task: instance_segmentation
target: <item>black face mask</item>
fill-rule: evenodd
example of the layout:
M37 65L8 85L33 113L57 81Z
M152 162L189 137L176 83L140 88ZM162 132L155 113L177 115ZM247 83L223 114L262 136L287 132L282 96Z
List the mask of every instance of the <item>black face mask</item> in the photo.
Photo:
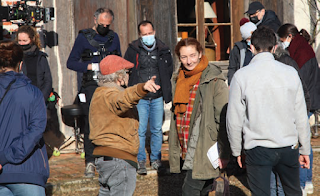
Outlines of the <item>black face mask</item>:
M22 47L23 51L25 51L31 48L32 44L28 43L30 44L23 45L19 45Z
M109 26L108 24L105 28L103 25L98 25L97 28L96 27L98 33L102 36L106 36L108 34L109 30Z
M127 87L128 86L124 84L120 86L123 88L126 89Z
M123 85L121 81L120 85L121 87L125 89L128 87L125 82L126 81L122 80L123 81ZM128 76L128 75L127 74L127 76Z
M253 16L255 17L250 17L250 21L255 24L259 22L258 16Z

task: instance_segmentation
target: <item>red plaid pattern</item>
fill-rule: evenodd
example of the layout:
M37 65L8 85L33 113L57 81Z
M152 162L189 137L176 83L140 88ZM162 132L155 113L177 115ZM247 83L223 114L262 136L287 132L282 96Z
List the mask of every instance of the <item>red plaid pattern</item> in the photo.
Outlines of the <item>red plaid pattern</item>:
M176 117L176 125L181 148L182 158L184 161L187 151L187 146L188 142L189 130L190 119L192 112L197 90L200 82L200 78L199 80L190 91L189 101L187 107L186 112L184 113L178 113L178 115Z

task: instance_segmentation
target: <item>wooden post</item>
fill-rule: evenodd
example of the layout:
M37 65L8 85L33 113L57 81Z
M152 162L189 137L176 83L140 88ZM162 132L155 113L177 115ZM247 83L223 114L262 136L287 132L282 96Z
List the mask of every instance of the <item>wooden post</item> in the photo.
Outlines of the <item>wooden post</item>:
M196 14L197 32L197 38L200 43L204 49L205 47L205 42L204 25L204 0L196 0Z

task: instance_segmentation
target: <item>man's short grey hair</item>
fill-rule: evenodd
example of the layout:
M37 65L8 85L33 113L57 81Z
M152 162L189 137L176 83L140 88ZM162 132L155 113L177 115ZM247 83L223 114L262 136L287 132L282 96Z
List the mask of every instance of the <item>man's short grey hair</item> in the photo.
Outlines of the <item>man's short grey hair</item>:
M121 70L120 70L114 73L106 75L102 75L100 72L98 75L98 85L101 86L105 83L116 83L117 80L120 79L127 77L126 71L123 69Z
M109 14L112 18L113 21L114 19L114 14L112 10L108 8L100 8L96 10L94 14L94 16L96 19L97 21L98 19L100 15L100 14L105 13Z

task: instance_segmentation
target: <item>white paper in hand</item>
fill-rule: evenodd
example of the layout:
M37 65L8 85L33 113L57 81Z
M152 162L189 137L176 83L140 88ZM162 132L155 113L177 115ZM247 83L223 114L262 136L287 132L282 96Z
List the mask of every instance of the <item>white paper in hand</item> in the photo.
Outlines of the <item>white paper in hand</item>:
M215 170L216 169L219 167L219 155L217 142L211 147L210 148L207 153L207 155L211 163Z

